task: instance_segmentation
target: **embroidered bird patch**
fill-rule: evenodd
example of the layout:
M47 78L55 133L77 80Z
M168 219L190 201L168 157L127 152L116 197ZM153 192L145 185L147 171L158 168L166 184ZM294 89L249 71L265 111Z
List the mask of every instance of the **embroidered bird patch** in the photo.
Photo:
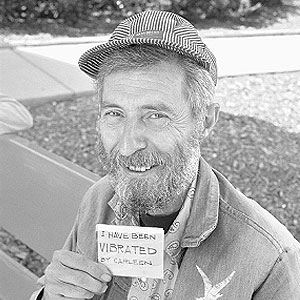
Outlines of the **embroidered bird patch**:
M223 294L220 294L220 291L225 287L228 285L235 273L235 271L234 271L225 279L219 283L213 286L211 281L208 277L201 269L201 268L196 265L197 269L199 273L202 278L204 285L204 297L196 298L196 300L215 300L223 296Z

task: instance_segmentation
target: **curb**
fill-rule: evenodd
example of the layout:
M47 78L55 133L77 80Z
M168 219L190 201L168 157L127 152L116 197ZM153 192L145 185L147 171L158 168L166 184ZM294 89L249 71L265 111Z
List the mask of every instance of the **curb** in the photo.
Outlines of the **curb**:
M98 43L102 43L106 42L109 38L111 34L107 34L107 35L72 38L68 37L60 38L56 38L49 40L38 40L20 41L4 42L0 44L0 48L7 48L33 46L41 46L62 45L79 44ZM236 32L228 32L223 34L218 32L210 34L201 34L201 30L198 31L203 39L228 38L242 38L253 37L276 36L300 35L300 29L295 29L293 30L248 30Z
M84 97L88 97L95 96L96 94L94 90L89 90L91 91L86 91L78 93L72 93L60 94L43 97L36 98L20 99L16 99L21 103L26 106L36 106L43 105L49 103L55 102L72 101L79 98Z
M300 29L297 29L293 30L247 30L240 32L228 32L223 34L221 33L209 34L205 35L205 34L201 37L206 38L235 38L254 37L275 36L285 36L296 35L300 35ZM201 30L198 31L201 33Z
M106 42L109 38L110 35L104 35L102 36L80 37L72 38L68 37L62 38L56 38L49 40L39 40L17 41L5 42L1 44L0 45L0 49L3 48L25 47L43 46L62 45L82 44L95 43L102 43Z

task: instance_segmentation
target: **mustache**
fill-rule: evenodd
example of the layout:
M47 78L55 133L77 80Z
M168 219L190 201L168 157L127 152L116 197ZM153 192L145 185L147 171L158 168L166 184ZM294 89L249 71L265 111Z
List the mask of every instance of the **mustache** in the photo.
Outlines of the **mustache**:
M174 165L178 170L187 160L187 152L191 152L200 146L194 134L188 141L187 140L184 144L176 143L173 152L168 152L166 151L162 152L155 149L142 149L135 152L129 156L125 156L120 153L118 148L114 148L108 154L105 149L100 135L101 134L97 135L96 148L97 156L98 160L104 171L113 175L117 174L121 167L125 167L128 168L129 166L138 167L144 167L163 166L167 170L174 169Z
M114 165L125 167L133 166L135 167L150 166L159 166L168 165L171 161L172 163L172 156L167 153L160 153L156 151L142 150L136 152L129 156L125 156L121 155L119 151L113 151L110 160Z

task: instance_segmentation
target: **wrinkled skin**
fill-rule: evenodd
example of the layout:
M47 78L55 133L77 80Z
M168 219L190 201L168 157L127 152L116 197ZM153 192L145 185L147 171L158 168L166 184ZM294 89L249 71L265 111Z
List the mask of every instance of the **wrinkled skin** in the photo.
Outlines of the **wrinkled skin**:
M217 113L214 106L208 110L210 114L202 126L196 128L190 107L185 98L182 70L177 66L167 63L162 63L147 70L142 69L113 73L105 78L102 99L97 127L98 131L98 141L97 145L99 160L110 175L114 189L124 203L129 209L152 214L169 214L181 207L186 192L197 172L200 153L200 141L214 125Z

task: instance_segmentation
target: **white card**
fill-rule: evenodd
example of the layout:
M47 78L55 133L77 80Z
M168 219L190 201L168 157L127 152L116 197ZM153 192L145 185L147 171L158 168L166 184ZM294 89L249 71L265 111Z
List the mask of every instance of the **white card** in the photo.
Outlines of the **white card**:
M163 279L163 266L164 244L164 232L162 228L149 227L129 226L108 225L104 224L96 224L98 251L98 261L106 265L111 271L113 275L131 277L137 277L156 278Z

